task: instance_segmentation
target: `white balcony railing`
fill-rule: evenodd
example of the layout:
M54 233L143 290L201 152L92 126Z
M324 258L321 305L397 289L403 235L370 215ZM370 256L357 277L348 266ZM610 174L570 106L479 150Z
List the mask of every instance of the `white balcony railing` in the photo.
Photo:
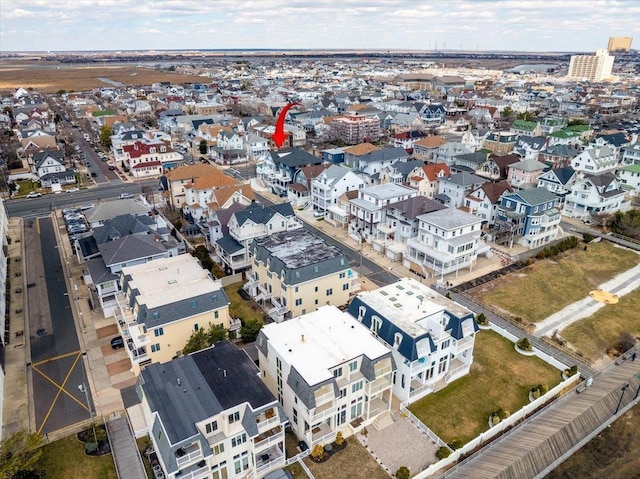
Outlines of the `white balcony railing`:
M277 415L273 417L265 420L263 420L258 422L258 430L262 432L263 431L273 428L275 426L280 424L280 419Z
M310 413L310 418L312 422L317 422L333 416L337 411L337 406L333 406L329 408L316 413Z
M203 479L209 477L209 467L205 465L205 466L202 467L188 473L180 475L180 479Z
M261 474L265 472L274 468L283 466L285 461L285 457L286 456L282 455L269 461L261 464L257 464L255 470L256 474Z
M203 459L203 455L201 450L197 448L197 450L189 452L182 456L176 458L176 460L178 467L182 467L196 461Z
M269 446L276 443L282 443L284 438L285 437L281 434L278 434L271 436L262 440L258 442L254 443L254 450L257 451L264 448L264 447Z
M327 402L330 401L335 398L335 393L332 391L315 397L315 401L317 407L318 406Z

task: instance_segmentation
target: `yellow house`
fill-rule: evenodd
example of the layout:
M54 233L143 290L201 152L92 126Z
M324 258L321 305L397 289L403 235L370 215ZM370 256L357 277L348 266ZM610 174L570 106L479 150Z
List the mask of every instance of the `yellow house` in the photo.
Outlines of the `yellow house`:
M250 247L252 263L249 281L244 288L260 304L275 321L279 322L314 311L324 305L342 306L347 304L351 295L356 293L360 288L358 276L349 266L349 262L340 249L335 246L327 244L322 238L315 236L305 229L299 229L271 234L267 237L255 240Z
M122 292L117 295L118 305L115 317L127 351L131 360L133 370L137 375L141 368L151 363L163 363L181 355L181 351L193 332L201 328L208 328L210 324L220 324L227 330L237 322L230 320L228 307L229 301L219 281L213 279L208 271L203 269L197 259L188 254L184 254L124 268L121 273Z

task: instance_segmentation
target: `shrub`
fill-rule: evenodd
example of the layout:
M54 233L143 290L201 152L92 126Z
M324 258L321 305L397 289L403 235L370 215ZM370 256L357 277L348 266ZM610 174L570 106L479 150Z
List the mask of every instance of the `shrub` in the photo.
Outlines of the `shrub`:
M342 432L339 431L336 436L335 441L336 445L340 446L341 445L344 443L344 438Z
M451 452L447 447L442 446L438 449L436 453L436 457L441 460L446 458L450 456Z
M547 388L545 385L539 384L530 389L531 396L535 399L536 399L543 395L547 392Z
M477 317L476 320L478 324L483 325L487 325L489 324L489 320L488 319L484 313L480 313Z
M313 449L311 453L312 458L316 460L319 460L323 458L325 454L324 448L319 444L316 444Z
M405 466L401 466L396 472L395 475L397 479L409 479L410 477L410 473L409 469Z
M577 365L574 365L569 368L564 370L564 374L568 377L570 377L578 373L578 369Z
M520 350L527 351L532 351L532 347L528 339L529 338L524 337L517 342L517 346Z
M459 449L464 446L464 443L459 439L455 439L448 443L448 444L450 448L454 450Z
M500 407L492 413L493 423L496 424L502 420L506 419L510 414L509 411L504 409L505 408ZM496 420L497 417L497 422Z
M587 232L584 232L583 235L583 239L584 243L589 243L595 239L595 236Z

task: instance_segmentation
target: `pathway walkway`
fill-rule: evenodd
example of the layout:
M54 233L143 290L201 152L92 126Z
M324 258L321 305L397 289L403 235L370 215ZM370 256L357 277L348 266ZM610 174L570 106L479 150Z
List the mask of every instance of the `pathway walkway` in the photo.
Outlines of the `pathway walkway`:
M536 329L534 334L536 337L547 336L551 336L555 330L561 330L573 323L577 321L588 317L592 315L598 310L606 305L587 296L586 298L571 304L536 324ZM620 297L627 294L640 286L640 265L637 265L601 285L600 289L613 293Z
M146 472L133 435L127 421L126 417L118 417L107 422L106 424L111 442L112 453L119 479L147 479Z

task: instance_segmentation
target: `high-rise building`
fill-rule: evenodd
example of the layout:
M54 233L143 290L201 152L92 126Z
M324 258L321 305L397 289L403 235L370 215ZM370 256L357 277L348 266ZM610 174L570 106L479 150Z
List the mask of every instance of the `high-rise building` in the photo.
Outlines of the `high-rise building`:
M612 68L615 57L611 55L604 49L598 49L595 55L572 55L570 62L568 74L568 78L574 80L584 80L597 82L605 80L611 77Z
M631 48L631 44L634 37L610 37L609 39L607 51L612 52L629 52Z

